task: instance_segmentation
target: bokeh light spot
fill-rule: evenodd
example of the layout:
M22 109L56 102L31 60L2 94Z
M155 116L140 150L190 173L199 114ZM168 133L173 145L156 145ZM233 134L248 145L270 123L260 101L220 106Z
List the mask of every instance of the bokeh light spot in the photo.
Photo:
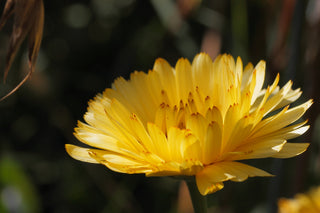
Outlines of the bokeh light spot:
M90 20L91 16L91 11L85 5L81 4L73 4L66 9L65 16L65 23L69 26L73 28L83 28L87 26Z

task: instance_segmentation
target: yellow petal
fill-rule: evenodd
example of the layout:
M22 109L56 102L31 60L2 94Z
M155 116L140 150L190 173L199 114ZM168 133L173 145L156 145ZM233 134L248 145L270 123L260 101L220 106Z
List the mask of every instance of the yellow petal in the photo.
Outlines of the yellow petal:
M157 125L152 123L148 123L148 132L150 136L152 142L148 145L150 151L154 153L158 153L158 156L164 159L165 160L171 159L170 156L170 150L168 142L166 137L163 132Z
M170 106L164 103L162 103L157 110L155 114L154 122L166 135L170 127L175 127L184 128L185 126L185 109L183 108L178 109L178 107L171 108Z
M288 158L296 156L302 153L308 148L309 144L310 143L287 143L281 148L283 149L279 152L273 155L272 157L277 158Z
M295 101L301 96L302 92L301 93L300 88L294 90L290 90L283 99L274 109L275 110L283 107L284 106L285 106Z
M170 153L167 154L171 156L171 160L178 162L182 162L184 160L183 157L185 149L195 142L197 140L195 137L191 137L191 133L185 130L181 130L181 129L175 127L171 127L168 132L168 149Z
M281 138L286 140L294 138L299 136L303 134L308 130L310 126L309 125L305 126L302 125L305 125L307 122L307 120L300 123L286 127L268 134L263 135L259 137L250 137L249 141L254 140L264 140L267 138L272 139Z
M210 123L207 129L206 136L204 140L203 149L202 147L203 153L203 160L204 164L209 164L213 162L220 156L221 149L222 135L221 128L218 123L214 122L212 123Z
M236 181L241 182L245 180L249 177L253 177L257 176L264 177L273 176L270 174L260 169L241 163L237 162L224 162L219 165L219 166L224 169L225 173L231 176L233 176L234 177L230 179L233 181Z
M243 91L250 83L252 79L253 69L254 71L254 65L253 67L252 63L248 63L245 67L243 72L241 86L241 91Z
M113 121L117 121L117 123L127 131L130 133L131 133L135 132L130 128L130 125L127 125L128 120L129 120L131 115L127 108L122 105L118 100L114 99L113 99L108 107L105 107L105 111L108 116L110 116Z
M182 102L186 103L188 98L188 94L191 92L193 92L193 81L190 62L186 59L179 59L175 67L176 75L176 81L179 98L178 99L184 101Z
M153 69L155 72L159 73L159 79L163 89L164 87L166 92L167 92L169 100L169 103L167 103L171 106L177 105L178 104L180 100L178 99L177 92L176 82L174 72L174 70L167 61L161 58L158 58L155 62Z
M199 140L197 140L187 147L186 148L183 154L183 157L185 161L188 161L192 163L192 162L196 162L201 161L202 157L202 153L201 146ZM192 139L191 140L192 142Z
M98 163L103 164L113 171L124 173L143 173L150 172L154 169L152 165L145 161L141 161L128 157L128 156L116 154L112 152L101 150L96 149L84 148L76 146L70 144L66 144L65 148L69 155L75 159L78 160L90 163Z
M77 138L79 140L84 143L85 143L90 146L92 146L96 148L104 149L112 151L119 151L119 147L125 148L127 144L123 144L114 138L107 135L101 130L98 129L85 124L81 122L78 122L78 126L75 130L75 134L74 134Z
M291 130L293 131L287 131L291 129L292 129L291 126L280 130L275 132L267 137L277 137L286 139L286 140L294 138L299 136L305 133L310 127L308 124L308 126L304 126L300 128L296 129Z
M222 149L223 152L229 150L231 145L232 144L228 143L229 139L232 135L232 133L237 122L239 121L240 117L239 113L238 113L240 108L239 104L235 104L235 105L230 106L226 114L223 126Z
M146 172L146 177L153 177L170 176L177 176L181 175L181 173L180 169L173 170L172 168L168 169L168 170L165 168L161 167L162 170L156 171Z
M255 88L253 92L252 101L251 99L251 104L253 104L258 96L262 88L264 81L265 73L265 69L266 65L265 61L260 61L256 66L254 72L256 72L256 79Z
M104 109L107 105L110 105L111 101L111 100L106 98L102 98L101 94L98 94L95 98L95 99L90 101L87 113L84 116L84 120L90 125L97 128L101 129L105 129L105 131L108 131L110 127L111 129L112 127L112 125L107 116Z
M197 185L199 190L202 195L205 195L209 193L212 193L222 188L223 186L222 182L229 180L236 181L245 181L248 177L259 176L271 176L270 174L260 169L237 162L228 161L226 162L220 162L204 168L201 172L197 173L196 178ZM221 187L214 187L219 186Z
M195 87L199 87L202 91L212 91L212 85L208 82L213 82L212 75L213 75L212 68L212 61L209 55L203 53L198 55L194 58L194 59L192 63L192 73L194 81L193 80L194 84Z
M147 161L140 161L136 159L130 158L126 156L117 154L110 153L98 152L95 150L88 153L92 156L96 158L99 162L115 172L126 173L130 174L145 173L150 172L156 169L154 166Z
M165 103L161 104L159 108L157 110L155 114L154 123L166 134L167 131L166 122L167 115L166 114L168 106L167 107Z
M158 106L158 102L156 101L152 101L152 98L156 95L151 92L147 74L143 72L139 72L135 71L137 72L132 73L130 79L130 91L127 92L126 96L130 96L131 97L126 97L126 100L130 100L133 106L133 108L128 108L128 111L132 112L138 115L141 119L145 126L148 120L153 119L156 108ZM144 104L140 104L146 100L151 100ZM126 102L121 102L124 106L128 106L123 104Z
M241 107L240 114L243 115L245 115L249 113L252 106L251 105L252 94L254 86L255 79L254 81L254 78L250 85L244 89L241 93L241 103L240 101Z
M117 140L128 145L134 149L138 152L148 152L147 150L149 146L152 142L144 126L137 115L133 113L130 114L126 108L117 100L112 100L111 105L105 108L106 114L108 117L111 124L113 131L109 133L114 136Z
M127 82L124 78L120 77L116 79L112 85L112 89L118 93L117 97L118 96L119 96L123 97L121 99L117 99L118 101L125 100L125 102L120 102L123 103L129 103L125 105L129 108L131 112L137 104L136 102L135 95L133 95L135 92L135 87L134 89L128 80ZM111 92L105 92L104 95L109 95L107 94ZM105 96L107 98L111 99L111 97Z
M273 156L281 150L286 142L285 140L281 139L274 139L270 140L260 141L253 143L253 142L240 146L234 150L235 154L230 157L227 157L227 160L238 160L249 159L264 158ZM227 153L227 155L229 154L231 153Z
M160 75L158 72L151 70L148 73L147 79L146 79L148 87L143 89L146 90L150 90L151 97L150 95L151 100L150 101L154 103L157 108L162 102L163 104L163 99L162 101L160 97L161 95L161 91L164 89L161 82ZM144 100L143 103L145 102ZM168 102L167 104L169 104Z
M312 100L310 100L306 102L305 103L293 108L278 114L267 119L268 123L263 125L263 129L261 129L261 126L259 131L255 133L255 137L256 137L270 133L280 129L287 126L292 123L299 119L306 111L312 104ZM257 128L259 128L258 125Z
M116 79L112 86L114 93L107 89L103 94L104 96L110 99L116 98L122 105L125 105L129 112L133 112L143 119L143 121L149 120L153 115L155 110L158 103L152 99L154 95L149 88L150 87L147 74L143 72L139 72L135 71L130 75L131 79L128 81L120 77L121 78ZM139 104L146 99L151 100L143 104ZM158 95L161 93L157 93Z
M253 128L253 124L251 123L252 118L248 116L245 116L239 120L235 125L227 142L226 140L225 143L227 144L224 151L226 152L230 151L239 146L243 143L247 143L248 137L250 134Z
M174 159L181 162L185 160L193 161L197 161L200 160L201 150L200 143L197 137L189 130L183 130L173 127L169 129L168 138L168 140L170 145L171 155L176 157ZM195 150L191 149L195 148ZM198 152L200 153L195 153Z
M242 77L243 73L243 65L242 61L240 57L237 57L236 65L235 70L235 74L237 81L236 80L237 84L235 85L236 87L241 86Z
M224 187L224 184L220 182L221 183L210 183L201 178L196 178L196 182L199 192L204 196L208 194L210 194L220 190Z
M285 97L290 90L292 85L292 83L290 80L282 89L266 101L266 102L263 106L265 113L264 115L268 114L270 112L276 108L279 104ZM279 75L276 77L279 78Z
M208 122L201 114L197 113L198 114L191 114L191 116L187 119L186 124L186 128L191 130L191 131L200 141L201 142L205 141L204 140L205 135L207 130Z
M80 161L91 163L101 163L95 159L91 157L89 153L92 149L86 148L82 148L74 145L68 144L66 144L65 147L68 154L73 158Z
M253 103L252 101L253 105L251 106L250 113L254 114L252 115L260 117L257 115L259 114L263 115L267 114L265 113L270 110L270 106L266 105L267 100L270 100L270 98L269 98L272 93L277 87L277 85L279 81L279 75L277 75L272 85L267 87L267 89L259 92L260 93L262 93L262 95L257 94L258 99L256 99ZM259 121L263 118L261 117L256 121ZM262 114L261 113L261 112L265 112Z
M216 107L212 107L214 108L209 108L206 113L206 116L205 116L209 123L210 122L216 122L221 128L223 125L223 120L220 110Z

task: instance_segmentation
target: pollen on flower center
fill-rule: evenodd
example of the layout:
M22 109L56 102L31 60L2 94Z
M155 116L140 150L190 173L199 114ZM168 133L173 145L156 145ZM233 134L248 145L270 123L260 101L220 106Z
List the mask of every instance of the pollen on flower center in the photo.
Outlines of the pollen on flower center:
M220 110L214 104L211 97L208 95L204 95L201 97L200 95L196 96L191 92L188 92L187 100L177 100L177 103L161 102L157 110L156 109L155 119L147 122L153 122L162 128L163 132L167 135L167 127L176 127L180 129L187 129L186 124L186 120L193 116L201 116L205 118L208 114L208 111L212 111L213 108L217 113ZM161 90L161 96L167 94L165 90ZM215 121L209 118L208 124ZM196 86L195 91L199 92L199 88ZM163 125L165 122L166 126Z

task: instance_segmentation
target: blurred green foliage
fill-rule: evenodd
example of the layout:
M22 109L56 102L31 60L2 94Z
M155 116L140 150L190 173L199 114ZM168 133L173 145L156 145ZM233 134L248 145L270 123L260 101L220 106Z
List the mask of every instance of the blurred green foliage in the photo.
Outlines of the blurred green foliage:
M43 39L36 70L31 79L16 93L0 104L0 212L136 212L177 212L179 181L169 178L147 178L142 175L129 175L115 173L100 165L93 165L75 161L68 156L63 148L66 143L79 143L73 136L73 129L86 111L87 101L111 85L115 78L121 76L128 78L130 73L135 70L149 71L157 57L163 57L173 65L178 58L187 57L190 61L198 51L226 52L236 56L240 55L246 63L250 61L255 64L261 59L267 60L268 78L271 79L280 71L283 82L292 79L295 83L294 88L303 87L305 99L314 98L315 103L308 116L312 126L319 113L319 85L314 83L317 75L314 70L319 69L319 45L309 46L309 39L319 34L319 21L314 25L305 17L312 17L312 1L303 1L302 14L295 6L301 1L243 0L218 1L206 0L201 1L157 0L148 1L128 0L59 0L45 2L45 26ZM300 158L275 161L271 159L249 162L254 165L276 174L276 178L252 178L242 183L227 182L223 190L209 196L210 209L219 212L274 212L276 199L281 196L292 196L295 192L305 190L313 185L320 184L319 135L311 128L308 135L296 139L313 143L308 152ZM26 49L23 45L12 67L17 74L26 72ZM0 35L0 62L3 67L11 27L6 27ZM9 74L6 86L1 84L1 91L6 91L18 82L22 75ZM293 70L288 71L289 63L294 63ZM293 53L298 54L299 58L290 59ZM313 127L319 129L319 121ZM316 52L314 57L307 55Z
M0 161L0 182L2 191L1 196L1 201L0 206L1 212L21 212L34 213L39 212L40 206L38 196L35 191L34 185L30 181L25 172L21 167L15 160L8 156L3 155Z

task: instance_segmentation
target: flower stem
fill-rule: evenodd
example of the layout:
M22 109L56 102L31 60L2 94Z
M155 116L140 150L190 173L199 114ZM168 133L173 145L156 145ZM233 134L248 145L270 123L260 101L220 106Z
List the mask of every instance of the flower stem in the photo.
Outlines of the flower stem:
M194 210L194 213L207 213L207 198L206 196L202 196L199 191L196 184L195 180L194 179L192 180L186 180L187 185L189 190L192 202Z

